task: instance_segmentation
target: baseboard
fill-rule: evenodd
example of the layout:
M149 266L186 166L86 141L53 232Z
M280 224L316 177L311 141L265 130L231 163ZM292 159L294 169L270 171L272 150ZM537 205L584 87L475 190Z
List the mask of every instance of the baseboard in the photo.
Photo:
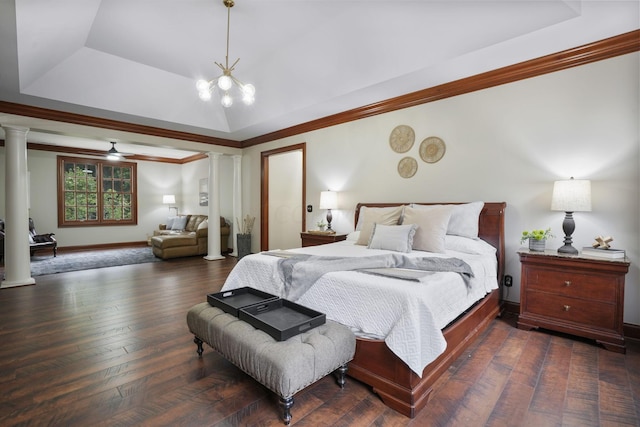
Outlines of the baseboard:
M624 323L623 328L623 334L626 339L633 339L640 340L640 325ZM507 301L503 301L504 311L511 314L518 315L520 310L520 304L515 302Z

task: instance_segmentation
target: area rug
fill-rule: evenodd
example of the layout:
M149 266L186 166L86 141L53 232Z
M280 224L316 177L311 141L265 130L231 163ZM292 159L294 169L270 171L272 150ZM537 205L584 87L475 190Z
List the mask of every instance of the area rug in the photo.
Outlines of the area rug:
M32 276L38 276L73 271L145 263L161 261L161 259L154 256L150 247L140 247L138 248L130 248L88 251L79 252L59 253L57 257L53 257L52 254L37 254L31 257L31 272ZM2 270L2 277L4 277L4 267L0 267Z

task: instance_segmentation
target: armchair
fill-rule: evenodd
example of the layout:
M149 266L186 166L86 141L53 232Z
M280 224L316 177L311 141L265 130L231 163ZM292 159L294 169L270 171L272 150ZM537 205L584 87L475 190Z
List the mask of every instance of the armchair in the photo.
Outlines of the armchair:
M36 251L43 249L53 249L54 258L57 256L57 240L53 237L55 233L38 234L36 231L33 219L29 217L29 236L28 234L30 249L30 255L33 256ZM5 233L5 225L4 220L0 219L0 261L4 259L4 255L5 247L4 243Z
M34 223L33 219L29 217L29 233L30 255L33 256L36 251L44 249L52 249L54 257L58 256L57 255L57 240L53 237L55 233L37 234Z

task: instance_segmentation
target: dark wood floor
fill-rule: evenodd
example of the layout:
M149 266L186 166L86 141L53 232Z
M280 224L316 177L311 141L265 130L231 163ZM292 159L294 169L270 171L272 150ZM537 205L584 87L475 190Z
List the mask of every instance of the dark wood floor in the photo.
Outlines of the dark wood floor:
M190 306L206 300L206 293L218 291L236 260L210 261L196 258L68 273L37 277L36 286L0 290L0 425L109 426L231 426L244 425L281 426L276 400L268 391L205 346L203 358L198 358L184 318ZM495 320L487 331L469 348L440 379L425 410L411 420L387 408L368 387L350 378L342 392L329 376L295 395L292 424L299 426L482 426L486 425L523 426L640 426L640 343L629 342L626 356L606 351L591 343L549 333L527 332L516 329L514 315Z

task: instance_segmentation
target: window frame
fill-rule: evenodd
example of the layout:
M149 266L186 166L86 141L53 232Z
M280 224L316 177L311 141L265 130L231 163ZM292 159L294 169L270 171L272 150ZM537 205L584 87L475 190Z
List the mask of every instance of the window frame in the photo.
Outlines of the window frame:
M117 160L115 161L103 159L76 157L57 156L57 183L58 227L91 227L114 226L137 225L138 209L137 184L137 163ZM65 215L65 167L70 163L79 163L95 166L97 183L97 220L66 220ZM131 215L131 219L104 219L104 197L107 192L103 189L104 181L104 167L121 167L130 168L131 172L130 184L131 188L130 192L124 192L130 195L131 201L130 205Z

